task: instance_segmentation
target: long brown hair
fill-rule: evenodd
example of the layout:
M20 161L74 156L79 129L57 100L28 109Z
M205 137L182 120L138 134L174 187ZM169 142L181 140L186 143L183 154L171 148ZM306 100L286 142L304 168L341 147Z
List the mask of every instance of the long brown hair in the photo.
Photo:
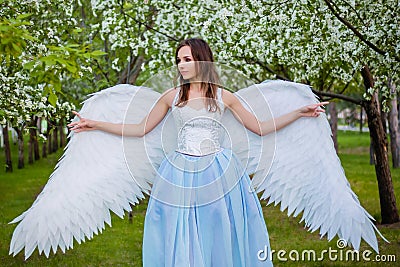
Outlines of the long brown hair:
M191 50L192 55L195 62L196 71L199 75L201 80L201 89L205 91L206 103L209 111L215 112L220 109L217 102L217 90L219 82L219 76L215 68L214 64L208 62L214 62L213 54L208 44L203 40L199 38L189 38L181 41L176 50L175 57L176 63L178 67L177 59L178 55L178 51L184 46L189 46ZM178 69L178 76L174 79L175 88L178 78L180 85L181 89L179 94L177 103L174 105L182 107L186 105L189 97L190 81L183 79L183 78Z

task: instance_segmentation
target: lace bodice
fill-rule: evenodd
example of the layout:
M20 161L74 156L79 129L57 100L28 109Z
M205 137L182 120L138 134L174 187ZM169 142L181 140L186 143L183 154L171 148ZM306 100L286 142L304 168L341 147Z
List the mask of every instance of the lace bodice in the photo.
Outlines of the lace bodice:
M176 107L174 103L177 103L179 92L179 88L174 100L172 108L173 116L177 130L177 146L176 151L186 154L198 156L202 156L215 153L221 150L220 142L219 142L221 130L221 118L224 111L224 107L221 95L222 89L218 87L217 96L217 102L220 109L215 112L210 111L205 107L198 109L191 107L189 103L182 107Z

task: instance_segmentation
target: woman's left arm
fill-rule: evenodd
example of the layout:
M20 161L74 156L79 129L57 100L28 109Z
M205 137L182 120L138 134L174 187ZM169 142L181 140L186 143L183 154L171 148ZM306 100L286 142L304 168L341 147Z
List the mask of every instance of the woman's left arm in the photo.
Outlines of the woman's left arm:
M269 120L261 122L256 118L254 114L250 113L241 103L237 97L228 91L224 90L223 97L224 104L229 108L237 119L249 130L261 136L268 134L274 131L277 131L288 125L293 122L302 117L318 117L320 113L325 111L320 107L329 103L330 102L323 102L315 104L304 106L279 117Z

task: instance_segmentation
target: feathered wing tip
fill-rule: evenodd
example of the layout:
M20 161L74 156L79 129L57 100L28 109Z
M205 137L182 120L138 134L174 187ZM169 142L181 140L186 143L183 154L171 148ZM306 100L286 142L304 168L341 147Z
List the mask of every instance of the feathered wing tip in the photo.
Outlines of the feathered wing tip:
M62 252L73 247L74 238L79 244L102 232L105 227L105 223L111 226L111 219L110 210L122 218L126 211L131 211L131 204L135 204L145 197L143 193L149 193L151 186L149 177L150 173L142 173L142 176L132 176L126 164L123 146L122 137L98 131L90 131L77 134L72 132L66 148L43 190L29 209L9 223L19 223L15 229L11 240L9 253L15 256L25 247L25 259L29 258L33 251L38 247L39 254L44 253L47 258L52 250L55 254L59 247ZM139 91L145 90L149 96L149 100L136 105L137 116L136 120L140 121L149 109L158 94L147 89L128 85L119 85L101 91L92 95L84 104L80 112L82 116L90 119L120 123L124 122L124 117L132 98ZM137 158L138 164L149 159Z
M263 191L261 199L268 199L268 203L280 203L281 211L287 210L289 215L296 216L303 212L302 220L312 233L319 229L321 237L326 236L330 240L336 236L344 240L358 250L362 238L379 254L378 244L375 233L376 232L386 241L374 224L372 216L361 206L357 197L352 190L336 153L331 136L331 128L324 113L317 118L303 118L276 132L274 146L268 146L261 149L274 149L272 164L261 162L255 171L252 182L258 193ZM308 86L291 82L279 81L271 81L264 84L259 84L236 92L251 105L253 109L260 112L268 106L273 113L273 117L277 117L302 106L317 103L317 99ZM261 92L265 100L261 101L259 97L256 101L250 97L256 91ZM265 139L271 138L266 135Z

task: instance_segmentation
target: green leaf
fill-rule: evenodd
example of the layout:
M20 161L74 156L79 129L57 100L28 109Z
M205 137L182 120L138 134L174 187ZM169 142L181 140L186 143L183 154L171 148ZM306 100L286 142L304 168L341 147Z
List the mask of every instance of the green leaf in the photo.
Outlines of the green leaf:
M33 69L34 66L36 62L35 61L31 61L23 65L23 68L29 70Z
M76 73L78 70L78 68L68 63L66 65L67 70L72 73Z
M69 44L65 46L71 48L77 48L81 46L78 44Z
M50 92L49 88L47 87L49 86L45 86L42 93L42 96L47 96Z
M24 39L32 41L39 41L39 39L28 34L24 34L23 37Z
M63 66L67 64L69 64L67 60L63 59L64 58L55 57L54 60L55 61L57 62Z
M133 4L125 2L124 1L123 9L125 10L129 10L133 8L134 7Z
M1 44L5 44L4 45L9 43L12 39L10 38L1 38Z
M90 54L95 57L98 56L108 55L106 54L108 53L98 50L96 50L90 53Z
M49 56L47 57L43 57L39 59L39 60L43 62L48 66L52 66L56 64L56 62L54 58L54 57Z
M30 13L25 13L27 14L22 14L16 17L17 20L22 20L31 16L33 15Z
M38 72L37 79L38 83L40 83L44 80L45 76L45 72Z
M73 31L73 33L78 33L82 32L82 29L80 28L75 28Z
M58 80L59 81L55 81L53 84L54 88L57 93L61 92L61 90L62 90L60 81Z
M51 105L55 107L56 105L57 99L58 99L56 95L51 91L50 92L50 96L49 94L48 100Z
M17 54L20 54L21 53L21 49L17 44L13 43L12 42L12 46Z
M47 48L52 51L61 51L66 50L62 47L55 46L51 45L48 45Z
M8 32L10 27L10 26L4 24L0 24L0 31L4 32Z

